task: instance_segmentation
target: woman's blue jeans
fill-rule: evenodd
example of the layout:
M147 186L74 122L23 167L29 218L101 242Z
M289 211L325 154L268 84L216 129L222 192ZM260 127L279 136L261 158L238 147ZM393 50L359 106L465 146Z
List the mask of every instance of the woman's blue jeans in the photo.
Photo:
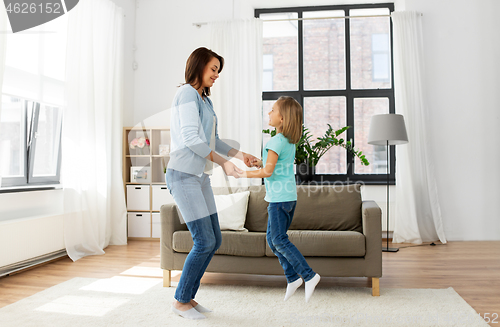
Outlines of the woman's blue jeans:
M296 205L296 201L284 202L269 203L268 210L267 241L273 253L277 256L285 274L288 283L292 283L301 277L306 281L310 281L315 275L315 272L310 268L302 254L289 239L287 233L289 227L292 221Z
M221 233L217 213L215 209L215 201L208 175L204 174L201 177L170 169L168 169L166 175L166 183L182 215L191 234L194 244L185 261L180 280L177 287L174 297L179 302L186 303L195 298L202 277L213 256L221 244Z

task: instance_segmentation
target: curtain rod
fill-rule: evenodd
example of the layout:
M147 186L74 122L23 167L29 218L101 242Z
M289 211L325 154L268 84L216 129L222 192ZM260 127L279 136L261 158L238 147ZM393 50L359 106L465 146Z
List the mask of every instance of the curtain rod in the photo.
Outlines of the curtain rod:
M341 19L362 18L368 18L387 17L391 17L391 15L367 15L363 16L344 16L326 17L322 17L300 18L278 19L272 19L268 20L262 19L263 22L269 22L290 21L314 20L331 19ZM205 22L201 22L203 23L194 23L191 25L201 28L202 25L206 25L209 23ZM423 16L422 12L418 15Z

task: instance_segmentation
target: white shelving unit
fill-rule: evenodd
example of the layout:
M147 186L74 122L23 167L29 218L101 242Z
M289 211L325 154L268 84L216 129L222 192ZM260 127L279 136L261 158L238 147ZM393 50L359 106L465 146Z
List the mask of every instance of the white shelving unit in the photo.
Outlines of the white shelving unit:
M169 158L168 154L160 153L160 145L166 145L170 148L170 129L166 128L149 128L125 127L123 131L123 177L127 207L128 223L128 238L150 240L159 239L160 235L160 221L159 212L161 205L174 202L172 197L165 183L165 175L164 170L168 163ZM150 144L146 145L142 148L131 148L130 143L136 138L142 138L148 139ZM132 181L131 168L139 169L144 179L137 181Z

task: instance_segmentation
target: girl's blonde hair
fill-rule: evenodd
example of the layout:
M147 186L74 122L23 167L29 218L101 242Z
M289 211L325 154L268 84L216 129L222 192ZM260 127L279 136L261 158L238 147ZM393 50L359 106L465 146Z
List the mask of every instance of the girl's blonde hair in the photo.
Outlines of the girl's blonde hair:
M293 98L288 96L281 96L276 102L279 108L279 112L283 119L282 134L288 139L290 143L294 144L298 143L302 135L303 113L301 105Z

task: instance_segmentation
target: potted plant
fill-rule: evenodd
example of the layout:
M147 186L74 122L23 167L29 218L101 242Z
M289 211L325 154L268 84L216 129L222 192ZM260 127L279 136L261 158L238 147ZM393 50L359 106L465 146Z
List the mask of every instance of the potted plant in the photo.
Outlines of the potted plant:
M344 148L354 156L359 158L362 165L368 166L369 163L362 151L357 151L354 147L351 141L346 141L342 138L337 138L351 127L347 126L334 131L330 124L327 124L328 128L323 137L318 137L316 142L313 144L311 140L312 136L309 130L303 125L302 137L296 145L296 150L295 163L297 166L297 173L302 182L306 182L311 181L315 173L315 168L322 156L330 149L334 146L339 146ZM276 136L276 130L271 131L268 129L263 131L263 132L272 136Z

